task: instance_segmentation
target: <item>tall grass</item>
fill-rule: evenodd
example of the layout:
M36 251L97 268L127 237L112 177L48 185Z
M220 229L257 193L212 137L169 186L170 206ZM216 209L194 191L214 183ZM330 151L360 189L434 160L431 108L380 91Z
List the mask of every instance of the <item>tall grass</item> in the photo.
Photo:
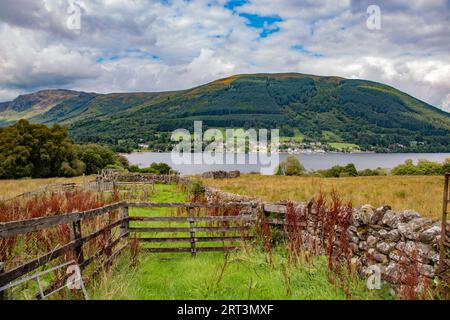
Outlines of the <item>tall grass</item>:
M417 210L423 217L440 218L442 207L443 178L438 176L397 176L330 178L308 177L266 176L255 174L243 174L240 178L218 180L204 179L204 183L232 193L262 198L267 201L274 202L282 200L307 201L318 196L319 193L330 195L333 190L338 190L342 197L356 206L367 204L375 206L390 205L393 209L399 211L409 209Z

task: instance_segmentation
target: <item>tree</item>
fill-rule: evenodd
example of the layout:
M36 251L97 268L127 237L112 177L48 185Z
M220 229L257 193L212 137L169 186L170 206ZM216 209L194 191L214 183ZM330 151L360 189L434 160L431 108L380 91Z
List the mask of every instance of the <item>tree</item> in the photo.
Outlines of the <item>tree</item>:
M298 176L304 174L306 170L299 160L293 155L288 155L285 161L281 162L277 168L276 173L278 175L294 176Z

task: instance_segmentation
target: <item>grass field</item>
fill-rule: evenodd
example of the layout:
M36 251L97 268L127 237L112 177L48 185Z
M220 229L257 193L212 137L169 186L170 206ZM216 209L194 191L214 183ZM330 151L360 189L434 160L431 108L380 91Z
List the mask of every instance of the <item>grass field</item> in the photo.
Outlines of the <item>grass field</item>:
M174 253L156 254L140 252L140 264L134 268L130 266L131 256L127 253L122 255L112 269L105 271L89 290L92 299L288 299L391 299L386 286L382 290L368 291L363 281L356 275L346 276L345 281L348 288L344 290L340 285L329 283L326 257L317 257L311 265L307 262L289 265L285 248L279 245L273 254L273 266L267 262L267 254L257 247L249 244L246 249L233 253L226 259L224 253L201 252L192 258L189 253ZM187 196L174 185L157 185L156 192L150 195L149 200L156 202L172 202L185 201ZM165 216L177 214L174 210L166 208L148 209L130 209L130 215ZM179 237L187 235L180 233L163 235ZM223 243L208 243L201 246L217 246ZM153 223L152 226L162 226L161 223ZM171 246L171 244L163 244L159 246ZM169 226L178 226L176 222Z
M101 279L96 283L91 292L92 299L236 299L297 299L301 300L318 299L390 299L387 286L380 290L368 291L365 287L365 283L356 276L349 276L349 289L347 293L337 285L331 284L328 280L328 274L325 258L316 258L311 266L305 263L289 266L284 252L280 250L273 253L274 265L272 266L266 262L266 254L259 251L246 252L242 251L231 254L224 269L225 258L223 253L202 253L193 258L188 254L174 254L170 255L152 254L141 254L140 263L137 267L130 267L130 259L128 255L123 255L113 269L103 274Z
M211 186L217 187L225 191L242 195L258 197L271 202L283 200L305 201L317 196L321 192L328 194L334 189L339 192L346 201L351 201L354 206L369 204L374 206L389 205L395 210L401 210L412 209L427 217L437 218L441 216L442 209L443 177L437 176L397 176L363 177L332 178L271 176L266 176L254 174L245 174L238 178L218 180L204 179L205 183Z
M36 179L28 179L6 180L0 180L0 201L2 200L11 198L21 194L27 192L35 191L48 185L62 183L80 183L94 180L94 177L86 176L79 176L81 177L67 178L58 178Z

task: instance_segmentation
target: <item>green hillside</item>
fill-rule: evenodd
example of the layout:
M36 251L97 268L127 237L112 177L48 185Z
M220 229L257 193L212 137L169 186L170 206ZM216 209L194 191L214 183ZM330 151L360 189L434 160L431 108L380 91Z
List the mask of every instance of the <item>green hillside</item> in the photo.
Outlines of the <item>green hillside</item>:
M121 149L135 146L141 142L149 143L153 147L159 149L167 147L171 131L178 128L193 129L193 120L202 120L205 127L232 128L280 128L282 137L302 137L303 141L356 144L364 149L382 151L450 152L450 115L436 108L391 87L376 82L290 73L286 74L267 74L237 75L188 90L160 93L130 93L100 94L68 92L68 97L61 97L61 91L57 91L59 96L45 99L52 102L46 107L38 93L29 95L27 104L23 96L19 97L22 101L22 107L17 109L17 101L0 104L0 123L17 120L19 116L41 123L61 123L69 125L71 134L77 142L103 142ZM49 96L52 91L46 91Z

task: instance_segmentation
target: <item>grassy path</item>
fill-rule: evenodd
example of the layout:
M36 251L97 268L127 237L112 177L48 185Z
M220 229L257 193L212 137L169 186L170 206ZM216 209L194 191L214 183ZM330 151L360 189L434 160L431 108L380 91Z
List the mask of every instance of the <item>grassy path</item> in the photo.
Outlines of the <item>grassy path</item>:
M224 253L199 253L194 259L188 254L160 254L140 253L140 264L136 267L130 267L130 255L127 253L120 257L112 269L102 275L90 290L91 298L96 299L348 299L388 299L387 287L382 290L368 291L365 287L365 283L356 276L349 277L349 288L346 293L340 286L331 284L328 279L326 259L317 257L312 264L300 263L289 267L286 253L281 247L273 252L273 265L267 264L267 254L256 247L252 249L231 253L227 260ZM169 202L186 201L186 194L180 191L173 185L158 185L155 193L149 196L149 201ZM175 214L169 209L130 209L130 215L166 215ZM180 234L173 234L172 236L183 236Z

